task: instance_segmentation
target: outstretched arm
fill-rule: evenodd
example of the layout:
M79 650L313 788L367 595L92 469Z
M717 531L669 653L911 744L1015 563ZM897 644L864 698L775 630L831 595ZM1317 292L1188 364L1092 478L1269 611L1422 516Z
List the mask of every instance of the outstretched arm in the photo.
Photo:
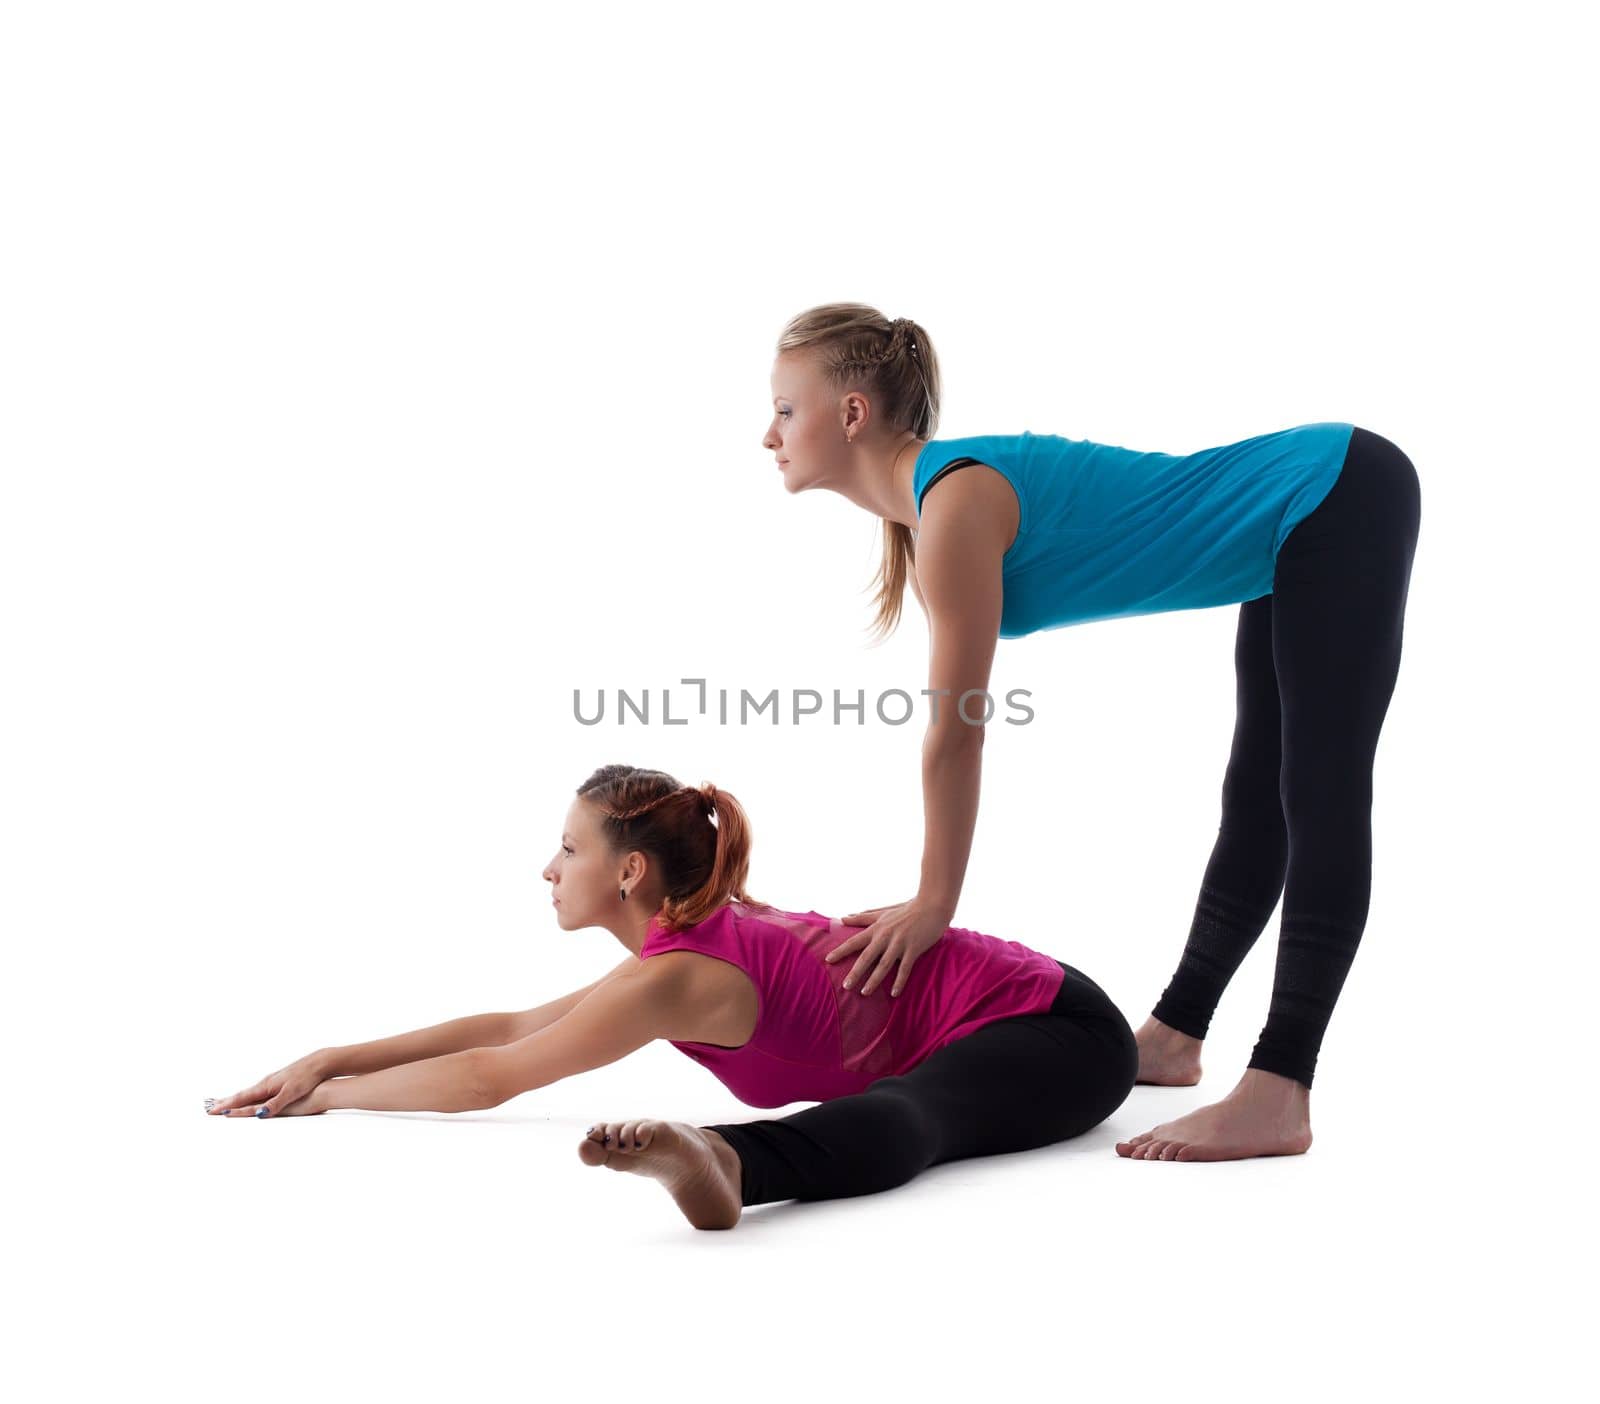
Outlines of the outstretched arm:
M358 1076L323 1082L312 1095L318 1111L340 1108L457 1111L488 1109L519 1094L614 1061L659 1037L693 1038L694 1010L684 996L686 969L666 957L603 979L566 1015L522 1038L501 1045L477 1047Z
M473 1048L349 1077L336 1078L323 1082L307 1097L317 1112L341 1108L396 1111L423 1110L454 1112L480 1109L496 1104L489 1099L485 1056L492 1048Z
M704 1035L704 1012L692 992L690 964L665 953L602 983L562 1019L523 1038L494 1049L483 1049L484 1079L490 1106L574 1075L610 1064L659 1038L693 1040Z
M638 958L631 955L607 974L589 985L531 1009L518 1012L498 1012L467 1016L391 1037L353 1045L326 1048L313 1055L327 1077L354 1076L477 1048L505 1045L560 1020L601 985L640 966Z
M512 1023L518 1016L508 1011L466 1016L394 1036L351 1045L322 1049L317 1056L327 1077L355 1076L505 1041L511 1035Z

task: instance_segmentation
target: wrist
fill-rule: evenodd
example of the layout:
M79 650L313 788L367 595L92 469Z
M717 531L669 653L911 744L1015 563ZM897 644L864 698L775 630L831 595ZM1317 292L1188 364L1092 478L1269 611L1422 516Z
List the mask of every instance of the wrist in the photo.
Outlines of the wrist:
M957 903L958 894L945 891L920 891L916 899L917 905L926 911L942 918L947 924L954 913Z
M327 1048L318 1050L308 1057L307 1062L320 1076L324 1080L340 1075L339 1050L335 1048Z

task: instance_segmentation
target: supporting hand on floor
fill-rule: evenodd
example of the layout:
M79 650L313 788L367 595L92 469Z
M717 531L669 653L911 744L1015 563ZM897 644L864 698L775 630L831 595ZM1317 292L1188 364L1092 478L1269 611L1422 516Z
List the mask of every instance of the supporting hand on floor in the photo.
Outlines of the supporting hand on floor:
M313 1104L310 1094L329 1077L329 1071L320 1053L306 1056L265 1077L253 1086L223 1099L207 1099L206 1108L208 1114L229 1115L236 1111L242 1114L261 1116L318 1114L326 1108Z

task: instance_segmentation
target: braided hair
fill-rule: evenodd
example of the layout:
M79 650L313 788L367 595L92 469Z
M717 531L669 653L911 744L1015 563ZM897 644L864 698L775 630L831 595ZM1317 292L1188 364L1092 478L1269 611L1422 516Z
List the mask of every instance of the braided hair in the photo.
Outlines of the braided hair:
M578 788L576 794L599 807L601 832L617 855L640 850L652 859L666 892L657 918L663 930L675 931L703 920L730 900L761 906L744 891L752 837L745 811L733 795L709 782L696 787L684 785L665 772L617 764L599 767Z
M884 426L895 432L911 431L918 439L931 440L937 431L942 392L938 361L928 334L911 318L889 319L870 305L848 301L815 306L789 319L776 343L779 355L801 356L812 362L831 393L843 394L856 389L868 395ZM898 626L915 557L915 543L908 525L884 518L881 562L877 578L875 630L881 640Z

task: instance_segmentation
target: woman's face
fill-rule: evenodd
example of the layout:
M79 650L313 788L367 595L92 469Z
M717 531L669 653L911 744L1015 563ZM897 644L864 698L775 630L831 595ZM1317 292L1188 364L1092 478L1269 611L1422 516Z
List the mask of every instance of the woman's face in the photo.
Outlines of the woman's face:
M783 474L785 487L792 493L819 486L839 471L843 437L839 408L817 376L809 359L792 353L779 354L771 375L774 415L762 445L774 453Z
M600 832L598 807L579 796L570 806L557 852L541 875L552 884L553 910L562 929L574 929L603 924L602 918L616 907L623 866Z

